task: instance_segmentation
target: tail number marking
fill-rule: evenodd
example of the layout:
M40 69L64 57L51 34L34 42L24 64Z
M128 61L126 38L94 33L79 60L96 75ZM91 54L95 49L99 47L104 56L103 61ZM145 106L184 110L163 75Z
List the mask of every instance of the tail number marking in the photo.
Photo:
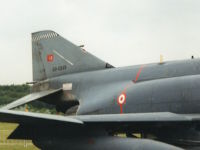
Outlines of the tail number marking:
M54 66L52 69L53 72L62 71L66 70L67 68L67 66L65 65L61 66Z

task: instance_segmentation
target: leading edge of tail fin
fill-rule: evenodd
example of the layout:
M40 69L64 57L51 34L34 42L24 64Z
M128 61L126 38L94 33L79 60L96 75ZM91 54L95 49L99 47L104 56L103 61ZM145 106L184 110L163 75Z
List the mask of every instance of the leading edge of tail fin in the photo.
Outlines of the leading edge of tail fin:
M47 31L43 31L32 33L32 52L33 74L33 81L39 81L58 76L66 74L81 72L87 71L98 70L107 68L111 68L112 66L96 57L82 49L81 47L77 46L69 41L65 39L55 32L54 31L46 30Z

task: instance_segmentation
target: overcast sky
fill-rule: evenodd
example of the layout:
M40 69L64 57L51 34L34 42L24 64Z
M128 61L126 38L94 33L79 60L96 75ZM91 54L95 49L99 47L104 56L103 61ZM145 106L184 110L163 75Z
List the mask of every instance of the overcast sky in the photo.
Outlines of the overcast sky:
M200 0L0 0L0 78L0 84L20 84L28 81L32 81L31 33L36 31L49 29L53 30L74 43L78 45L84 44L87 51L117 67L154 62L159 62L160 54L164 55L164 60L187 59L194 55L196 58L200 56Z

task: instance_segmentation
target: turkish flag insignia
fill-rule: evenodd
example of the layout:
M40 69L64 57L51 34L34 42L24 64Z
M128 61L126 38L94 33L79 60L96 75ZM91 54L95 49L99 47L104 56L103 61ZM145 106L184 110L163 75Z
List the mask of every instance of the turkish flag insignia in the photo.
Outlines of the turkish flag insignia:
M48 54L47 57L47 62L53 62L54 59L54 55L52 54Z

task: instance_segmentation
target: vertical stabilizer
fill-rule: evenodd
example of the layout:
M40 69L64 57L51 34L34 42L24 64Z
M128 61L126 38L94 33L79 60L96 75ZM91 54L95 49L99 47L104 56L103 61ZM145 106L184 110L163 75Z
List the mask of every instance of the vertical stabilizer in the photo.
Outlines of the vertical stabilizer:
M32 34L32 48L33 70L33 81L39 81L61 75L80 72L96 70L103 69L105 69L108 64L89 53L85 51L81 48L80 47L75 45L67 40L63 38L58 34L53 31L40 31L42 32L37 32Z

